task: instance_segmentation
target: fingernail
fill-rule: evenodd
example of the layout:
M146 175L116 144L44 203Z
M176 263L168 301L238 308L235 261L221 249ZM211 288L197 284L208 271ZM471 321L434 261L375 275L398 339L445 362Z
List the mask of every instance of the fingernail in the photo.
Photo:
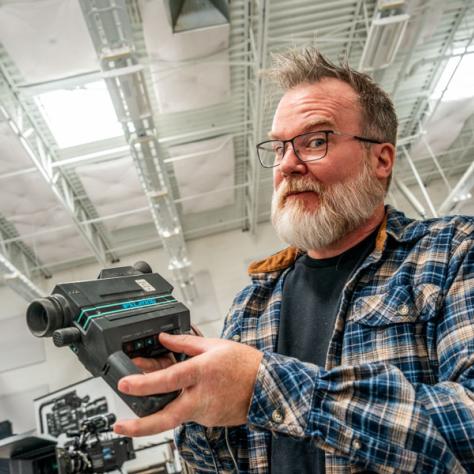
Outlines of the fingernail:
M124 393L128 393L130 389L130 386L128 382L124 380L119 382L119 390Z
M117 423L113 425L113 429L115 433L120 434L124 433L123 432L123 426Z

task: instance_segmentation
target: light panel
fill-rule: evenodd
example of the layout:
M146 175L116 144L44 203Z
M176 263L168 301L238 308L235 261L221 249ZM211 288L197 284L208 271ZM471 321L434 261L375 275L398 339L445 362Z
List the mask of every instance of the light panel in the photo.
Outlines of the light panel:
M456 100L474 97L473 77L474 65L474 46L467 51L465 55L456 56L449 59L437 85L432 94L432 99L438 99L442 97L442 101ZM461 54L462 52L458 51L453 54ZM446 87L446 91L442 94Z
M393 62L398 51L406 29L410 15L406 14L399 14L380 18L375 18L372 22L359 65L359 69L365 71L370 71L387 67Z
M35 98L57 143L60 148L66 148L122 135L122 128L118 120L104 81L98 81L68 90L58 90L44 93Z

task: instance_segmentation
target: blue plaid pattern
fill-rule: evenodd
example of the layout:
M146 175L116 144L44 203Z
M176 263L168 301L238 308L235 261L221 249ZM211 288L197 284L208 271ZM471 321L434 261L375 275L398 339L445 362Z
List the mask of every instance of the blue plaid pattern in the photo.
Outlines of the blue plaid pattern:
M182 456L193 472L237 472L232 457L237 461L239 473L263 474L269 472L269 444L271 436L290 436L309 440L326 451L326 472L332 474L370 472L385 473L457 473L474 472L474 218L460 216L414 222L387 205L386 219L379 232L375 249L346 284L324 368L275 353L285 269L263 271L252 275L252 283L237 295L225 323L223 338L240 337L241 342L257 347L264 355L258 374L246 425L232 428L205 428L193 423L185 424L176 431L176 440Z

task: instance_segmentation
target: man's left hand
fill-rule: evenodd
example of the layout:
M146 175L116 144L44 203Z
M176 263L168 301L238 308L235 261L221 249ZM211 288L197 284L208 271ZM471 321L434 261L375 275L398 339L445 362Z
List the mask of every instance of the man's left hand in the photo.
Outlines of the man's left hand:
M162 333L159 338L162 345L171 351L184 353L192 357L182 362L174 364L160 370L149 371L154 368L161 369L158 365L154 366L154 360L141 359L136 363L148 373L123 377L118 384L119 390L129 395L143 396L166 393L181 390L180 395L162 410L143 418L128 420L119 420L114 426L114 431L119 434L135 437L154 434L169 430L189 421L193 421L208 427L215 426L232 426L245 424L258 369L263 353L247 345L221 339L210 339L188 335L171 335Z

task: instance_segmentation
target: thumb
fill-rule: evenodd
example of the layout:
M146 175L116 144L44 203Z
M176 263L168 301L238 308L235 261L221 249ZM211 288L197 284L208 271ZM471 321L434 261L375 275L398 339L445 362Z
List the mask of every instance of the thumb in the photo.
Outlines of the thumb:
M204 337L189 335L172 335L162 332L159 336L160 343L166 348L173 352L180 352L190 356L195 356L207 351L210 347L209 341Z

